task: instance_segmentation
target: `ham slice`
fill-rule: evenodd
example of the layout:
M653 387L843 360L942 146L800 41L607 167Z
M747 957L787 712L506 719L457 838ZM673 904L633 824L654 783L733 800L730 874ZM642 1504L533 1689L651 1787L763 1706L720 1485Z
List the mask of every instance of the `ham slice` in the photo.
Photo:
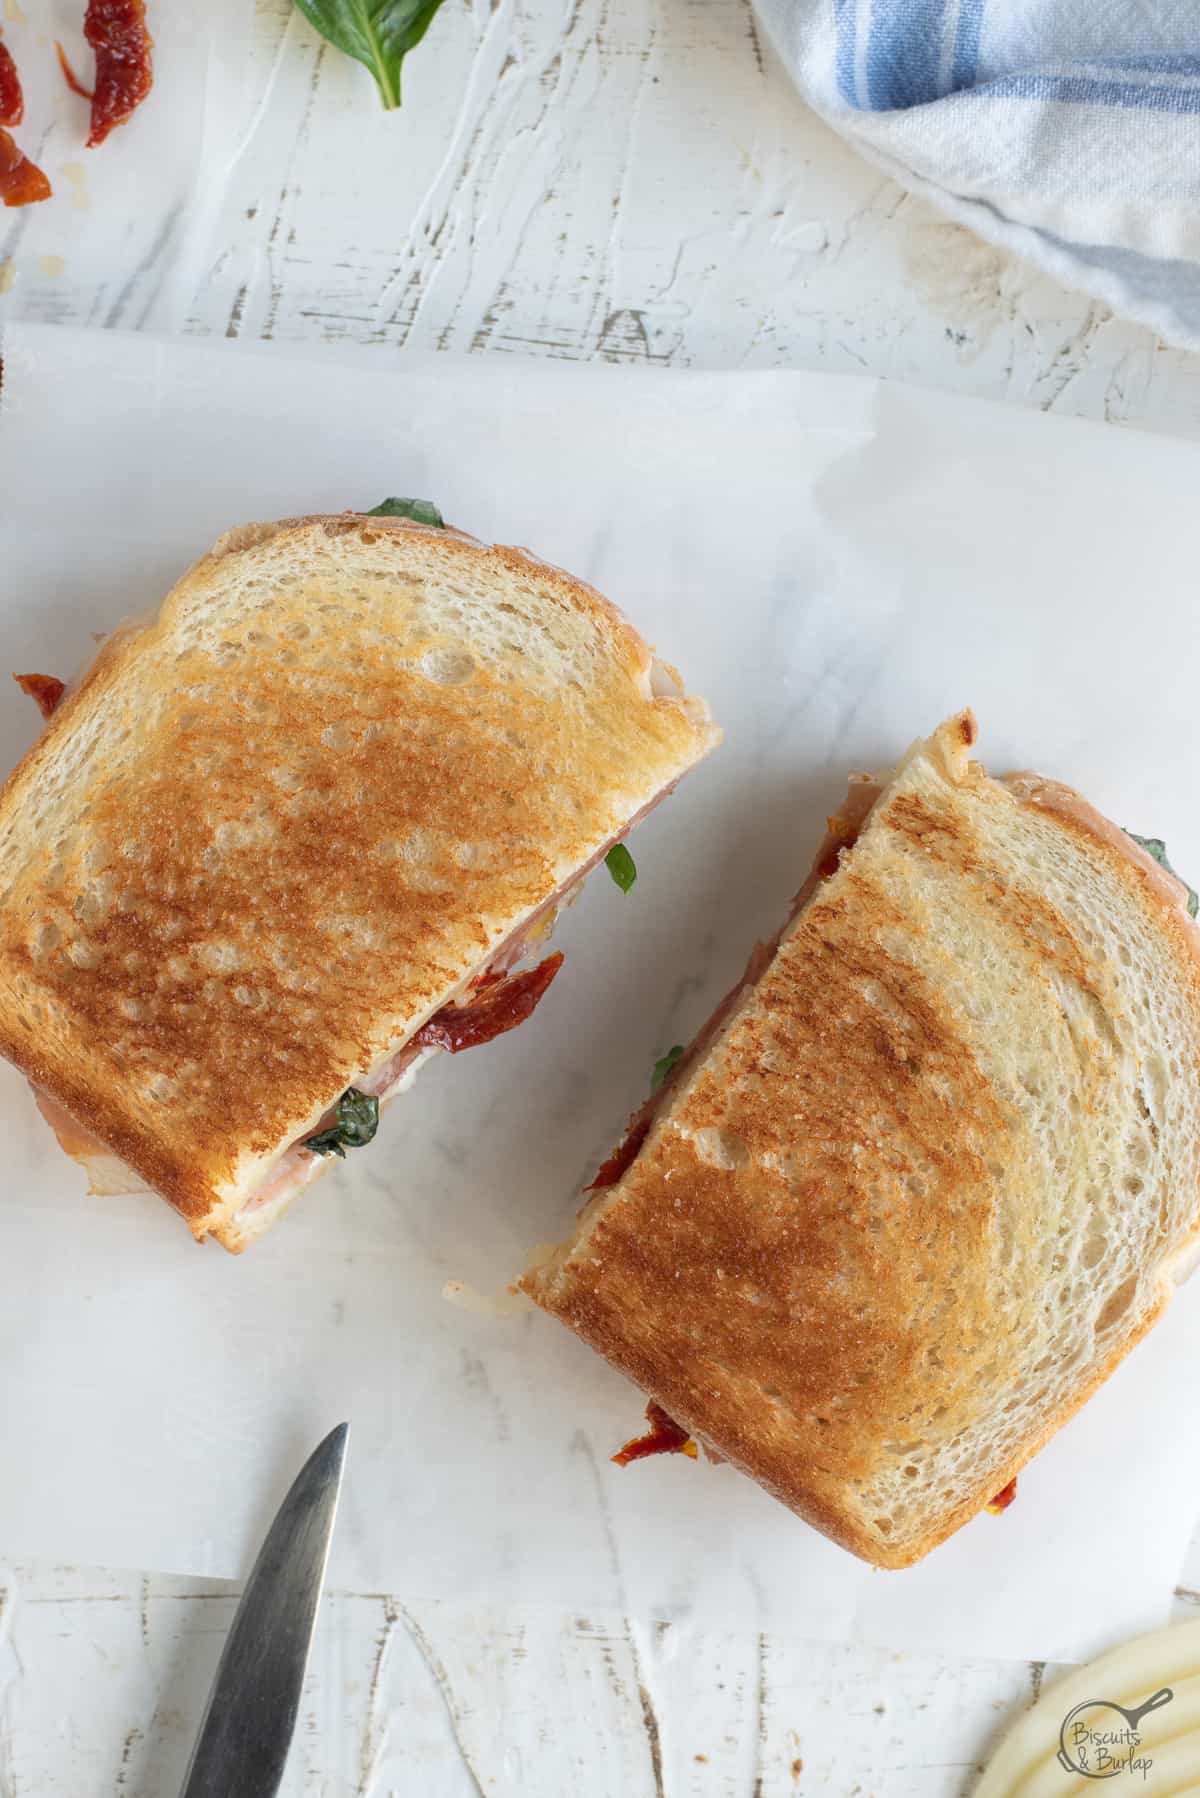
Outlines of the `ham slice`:
M89 1176L89 1193L98 1196L113 1196L150 1190L134 1171L122 1161L96 1136L77 1123L71 1115L48 1094L34 1085L33 1090L38 1108L66 1153L84 1167Z

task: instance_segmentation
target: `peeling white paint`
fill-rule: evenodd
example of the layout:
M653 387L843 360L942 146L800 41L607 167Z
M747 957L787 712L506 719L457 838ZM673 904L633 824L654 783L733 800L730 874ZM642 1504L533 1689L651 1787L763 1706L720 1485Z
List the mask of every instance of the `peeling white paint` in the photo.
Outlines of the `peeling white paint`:
M755 26L747 0L464 0L445 8L406 68L403 110L383 115L364 70L324 46L287 0L259 0L246 25L245 106L187 231L174 235L139 217L137 242L147 246L134 280L74 257L55 275L22 266L20 304L34 316L304 343L373 342L385 347L701 366L800 367L871 372L1074 414L1193 435L1200 431L1200 356L1174 350L937 215L862 161L804 108Z

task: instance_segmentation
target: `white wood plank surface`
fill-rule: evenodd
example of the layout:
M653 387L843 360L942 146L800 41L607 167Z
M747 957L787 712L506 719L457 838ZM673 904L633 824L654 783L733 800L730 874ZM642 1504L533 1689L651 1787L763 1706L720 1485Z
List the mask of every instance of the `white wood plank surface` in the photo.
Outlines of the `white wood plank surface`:
M0 295L13 285L25 312L44 319L308 343L373 342L383 359L405 347L709 367L801 367L877 374L1186 436L1200 432L1200 362L973 238L873 172L802 107L756 28L747 0L450 0L406 70L404 112L377 117L368 76L325 49L285 0L247 5L245 55L255 117L182 236L164 219L138 220L136 254L116 231L109 260L30 258L14 222L0 229ZM336 1593L325 1604L286 1791L290 1798L479 1798L480 1794L597 1798L959 1798L995 1731L1055 1671L1039 1664L957 1663L604 1619L405 1603L397 1595ZM235 1600L231 1589L134 1574L17 1565L0 1569L0 1798L159 1798L176 1790ZM1195 1609L1200 1557L1195 1547L1179 1608Z
M19 213L0 225L0 292L16 278L22 308L38 318L267 338L713 367L795 366L884 375L1060 411L1190 435L1200 429L1200 356L1176 350L940 217L871 168L805 109L756 26L747 0L447 0L427 40L406 64L404 110L383 116L366 72L324 46L287 0L245 0L245 42L237 47L248 96L248 112L184 231L133 211L106 254L44 259L25 251Z
M284 1798L478 1798L478 1794L580 1794L582 1798L910 1798L959 1798L968 1791L992 1737L1058 1670L1040 1663L958 1662L809 1643L508 1609L406 1603L387 1595L334 1593L325 1600ZM173 1793L180 1782L235 1603L232 1587L91 1570L15 1567L0 1572L0 1798L121 1793L146 1798ZM1196 1614L1197 1594L1182 1590L1179 1617Z

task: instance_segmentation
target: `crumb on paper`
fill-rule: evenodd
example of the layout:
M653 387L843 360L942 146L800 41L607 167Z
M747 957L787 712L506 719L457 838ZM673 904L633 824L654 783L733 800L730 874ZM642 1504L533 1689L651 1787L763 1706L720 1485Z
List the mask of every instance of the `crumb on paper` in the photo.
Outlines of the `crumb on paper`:
M468 1282L452 1279L443 1283L442 1294L444 1299L473 1314L504 1318L516 1316L530 1308L531 1301L506 1286L493 1294L482 1293Z
M0 295L4 295L13 289L16 279L16 264L12 259L0 261Z
M65 257L55 254L44 254L39 259L39 266L43 275L52 278L62 275L66 266Z
M62 165L62 175L71 188L71 203L74 208L83 210L90 206L86 167L80 162L70 162Z
M693 1758L696 1763L707 1764L709 1757L703 1753L695 1753Z

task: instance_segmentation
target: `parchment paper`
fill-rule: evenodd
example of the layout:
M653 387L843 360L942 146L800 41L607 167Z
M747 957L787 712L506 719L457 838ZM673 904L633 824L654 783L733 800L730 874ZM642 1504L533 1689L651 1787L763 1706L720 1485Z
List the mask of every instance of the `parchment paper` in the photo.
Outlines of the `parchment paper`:
M12 1070L0 1069L0 1441L0 1542L3 1552L220 1575L243 1572L265 1519L306 1450L342 1416L354 1429L333 1582L406 1593L600 1607L960 1653L1075 1658L1162 1620L1195 1517L1200 1449L1192 1412L1200 1322L1200 1288L1184 1289L1167 1320L1021 1477L1018 1501L1002 1518L982 1517L912 1573L876 1574L820 1539L733 1471L672 1459L618 1471L607 1457L640 1424L640 1396L553 1322L523 1309L505 1317L446 1303L446 1280L496 1293L537 1243L565 1231L579 1190L643 1094L654 1058L696 1028L786 905L849 769L884 766L953 707L975 705L990 766L1034 766L1075 783L1118 821L1165 838L1180 869L1200 872L1196 770L1200 449L1184 444L855 380L780 374L697 376L493 361L296 360L242 349L25 327L8 332L0 429L0 668L73 672L97 631L149 603L232 522L417 493L478 534L528 544L607 590L710 700L729 740L638 833L633 894L596 878L559 932L568 966L533 1023L485 1051L433 1063L369 1149L322 1182L266 1240L239 1260L194 1244L168 1208L151 1199L89 1199ZM0 711L0 757L10 762L33 736L37 717L15 689Z

